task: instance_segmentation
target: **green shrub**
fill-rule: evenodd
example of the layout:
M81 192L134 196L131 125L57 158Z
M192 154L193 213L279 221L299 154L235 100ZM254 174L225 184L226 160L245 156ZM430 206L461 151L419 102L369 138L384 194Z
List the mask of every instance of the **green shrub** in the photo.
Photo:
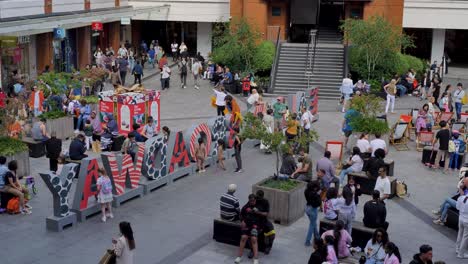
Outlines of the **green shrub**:
M89 96L82 97L82 101L83 100L88 104L95 104L99 103L99 98L96 96L91 95Z
M275 54L275 45L270 41L264 41L259 45L257 46L256 51L254 57L253 66L256 71L269 70L273 67L272 66Z
M297 181L287 180L280 180L268 179L268 180L264 182L261 186L269 188L276 189L284 191L289 191L295 189L298 185L299 184Z
M0 151L0 155L5 156L11 156L24 151L28 151L28 146L20 140L9 137L0 137L0 147L1 145Z
M352 118L350 122L350 126L352 127L353 132L366 132L370 134L381 134L381 135L385 134L390 130L386 121L380 120L375 117L368 117L360 115L357 115Z

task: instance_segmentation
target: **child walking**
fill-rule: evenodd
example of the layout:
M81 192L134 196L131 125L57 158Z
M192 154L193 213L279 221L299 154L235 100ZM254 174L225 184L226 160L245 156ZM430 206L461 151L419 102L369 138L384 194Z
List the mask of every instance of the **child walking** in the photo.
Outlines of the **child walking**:
M88 151L91 148L93 132L94 129L92 125L91 126L91 122L88 118L88 120L86 120L84 128L84 132L86 139L86 145Z
M218 154L218 164L221 169L226 170L224 163L224 159L225 141L223 139L219 139L218 142L218 146L217 150Z
M200 173L202 173L206 171L204 165L204 164L206 157L206 147L204 142L202 138L199 138L198 141L198 145L195 150L195 155L197 163L198 171Z
M99 167L98 171L100 175L97 181L98 195L98 202L101 204L102 218L101 218L103 222L106 222L107 218L108 217L112 219L113 217L111 206L111 203L113 199L113 194L112 190L113 190L111 181L109 177L106 173L104 169L100 168ZM108 209L108 213L106 215L106 208Z

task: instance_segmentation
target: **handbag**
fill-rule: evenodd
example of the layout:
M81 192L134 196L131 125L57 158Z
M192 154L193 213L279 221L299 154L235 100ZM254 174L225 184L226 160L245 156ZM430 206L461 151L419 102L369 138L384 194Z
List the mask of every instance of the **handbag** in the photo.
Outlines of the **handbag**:
M113 249L107 249L104 255L101 259L98 264L115 264L116 262L116 255Z

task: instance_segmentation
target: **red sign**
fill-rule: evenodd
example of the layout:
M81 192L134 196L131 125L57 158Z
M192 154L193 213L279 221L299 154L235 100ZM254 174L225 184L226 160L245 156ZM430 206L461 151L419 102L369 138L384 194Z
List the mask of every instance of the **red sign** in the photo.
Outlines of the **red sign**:
M103 31L103 23L101 22L92 22L91 27L93 31Z

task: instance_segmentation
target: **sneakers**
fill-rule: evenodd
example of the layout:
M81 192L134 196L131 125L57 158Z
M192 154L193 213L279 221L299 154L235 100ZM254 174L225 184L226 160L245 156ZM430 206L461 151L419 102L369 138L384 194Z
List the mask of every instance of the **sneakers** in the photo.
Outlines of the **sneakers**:
M28 215L32 213L31 211L25 208L22 210L21 209L21 214L23 214Z
M101 217L102 222L104 222L105 223L107 219L106 220L106 216L102 216L102 219Z
M79 130L75 130L74 132L75 134L79 134L81 132Z
M234 261L235 264L237 264L241 263L241 257L237 257Z
M432 210L432 214L439 216L441 215L441 214L440 210Z
M235 173L241 173L244 171L241 169L237 169L236 168Z
M436 219L438 220L434 220L433 223L439 225L444 225L444 222L440 219Z
M259 263L258 259L254 259L253 264L259 264Z
M27 208L26 209L32 210L31 209L33 208L28 204L23 205Z
M115 218L114 217L112 213L108 213L107 215L106 213L106 217L110 218L111 219Z
M195 89L199 90L199 87L198 86L194 86Z

